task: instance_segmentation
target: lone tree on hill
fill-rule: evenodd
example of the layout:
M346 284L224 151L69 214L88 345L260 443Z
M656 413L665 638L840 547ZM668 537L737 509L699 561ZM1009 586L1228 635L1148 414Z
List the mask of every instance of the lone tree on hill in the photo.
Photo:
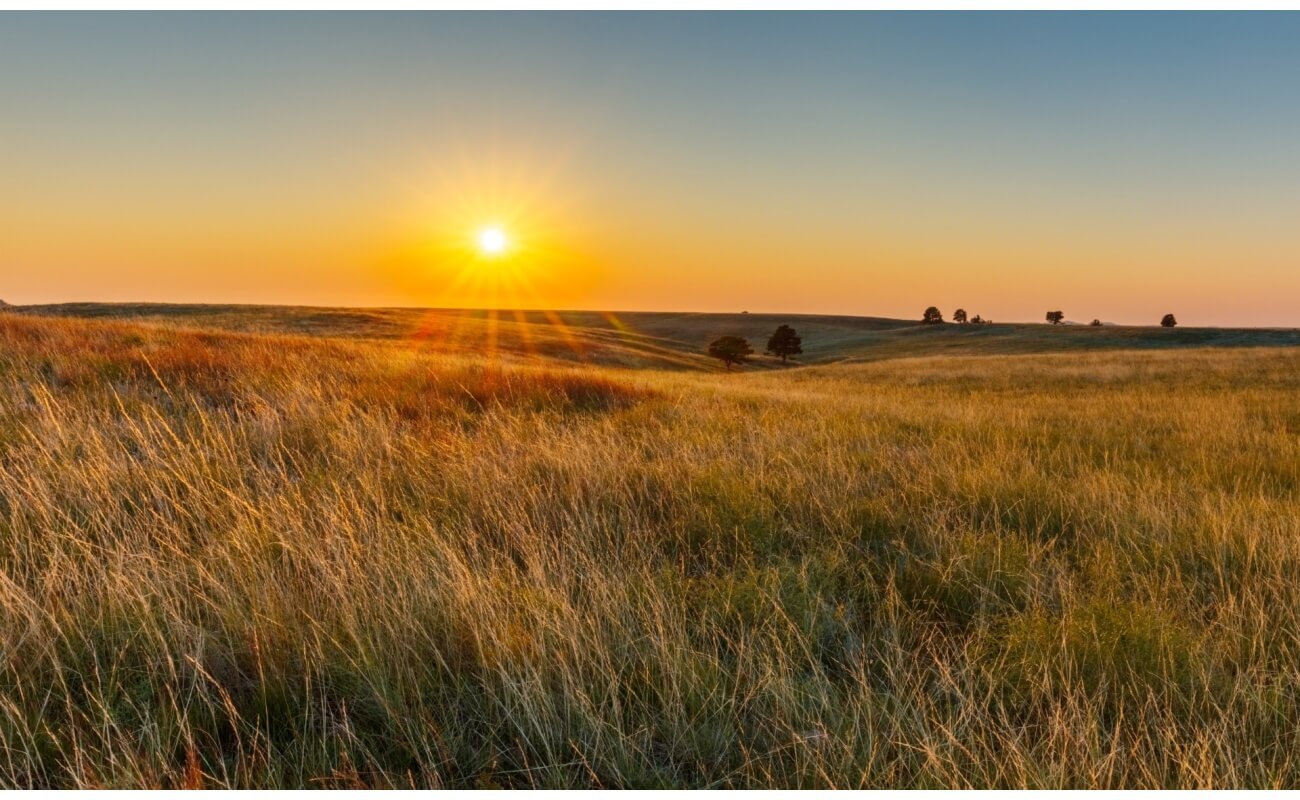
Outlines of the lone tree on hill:
M1169 313L1164 315L1160 323L1162 327L1168 328L1172 328L1177 325L1177 321L1175 317L1172 313Z
M769 339L767 343L766 352L773 355L780 356L783 364L789 356L802 354L801 338L793 328L783 323L776 330Z
M926 309L923 315L922 322L924 324L937 324L943 322L942 314L938 308L934 306L931 306Z
M708 346L708 355L722 361L729 371L732 365L744 363L753 351L747 340L741 337L728 335L717 338Z
M953 312L952 317L953 322L958 323L968 323L967 313L964 309L960 308Z
M1089 326L1096 327L1100 327L1103 323L1099 319L1095 318L1089 323Z
M1056 310L1058 311L1049 311L1046 315L1046 321L1054 325L1059 325L1064 319L1064 315L1062 311Z

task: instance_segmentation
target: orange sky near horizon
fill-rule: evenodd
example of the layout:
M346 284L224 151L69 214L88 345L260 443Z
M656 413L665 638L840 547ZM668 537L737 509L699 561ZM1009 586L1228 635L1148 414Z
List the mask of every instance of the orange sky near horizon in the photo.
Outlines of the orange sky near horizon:
M1070 319L1153 325L1168 311L1186 325L1300 326L1300 192L1293 142L1300 140L1300 95L1285 69L1300 59L1282 46L1297 17L1280 26L1099 15L1070 22L1030 15L851 15L851 25L824 15L660 15L632 20L601 15L413 15L118 15L22 15L0 30L0 100L6 109L0 189L0 296L10 302L125 301L819 313L917 318L928 304L1007 321L1039 321L1057 307ZM497 260L474 252L475 231L491 223L508 230L513 250ZM1217 62L1202 66L1183 51L1199 38L1218 42ZM949 42L948 55L908 47ZM1079 65L1095 62L1105 74L1083 77ZM979 66L961 72L959 54Z

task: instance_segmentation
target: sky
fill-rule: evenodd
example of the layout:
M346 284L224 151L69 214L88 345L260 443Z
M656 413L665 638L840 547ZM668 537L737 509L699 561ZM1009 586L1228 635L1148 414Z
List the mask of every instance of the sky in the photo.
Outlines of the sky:
M9 302L144 301L830 313L917 318L929 304L1005 321L1040 321L1050 308L1073 320L1152 324L1171 311L1183 325L1300 325L1300 12L794 12L22 13L0 13L0 297ZM480 231L495 226L509 238L507 252L488 256L475 248Z

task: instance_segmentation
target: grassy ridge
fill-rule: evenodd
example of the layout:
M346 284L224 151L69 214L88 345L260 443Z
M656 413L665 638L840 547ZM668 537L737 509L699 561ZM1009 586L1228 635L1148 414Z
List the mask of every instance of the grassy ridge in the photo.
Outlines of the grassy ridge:
M744 375L505 362L402 342L237 334L0 314L0 784L7 786L1294 786L1300 783L1300 583L1300 350L1274 348L1192 349L891 359Z

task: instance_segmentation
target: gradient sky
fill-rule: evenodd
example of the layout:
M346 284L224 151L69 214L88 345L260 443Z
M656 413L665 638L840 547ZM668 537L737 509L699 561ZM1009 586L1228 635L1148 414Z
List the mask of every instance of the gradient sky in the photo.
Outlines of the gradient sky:
M0 13L0 298L19 303L84 300L777 311L916 317L930 304L1006 320L1040 321L1048 308L1062 308L1070 319L1154 324L1167 311L1190 324L1300 326L1300 13L311 13L150 13ZM504 223L518 243L511 256L486 264L467 248L476 225Z

